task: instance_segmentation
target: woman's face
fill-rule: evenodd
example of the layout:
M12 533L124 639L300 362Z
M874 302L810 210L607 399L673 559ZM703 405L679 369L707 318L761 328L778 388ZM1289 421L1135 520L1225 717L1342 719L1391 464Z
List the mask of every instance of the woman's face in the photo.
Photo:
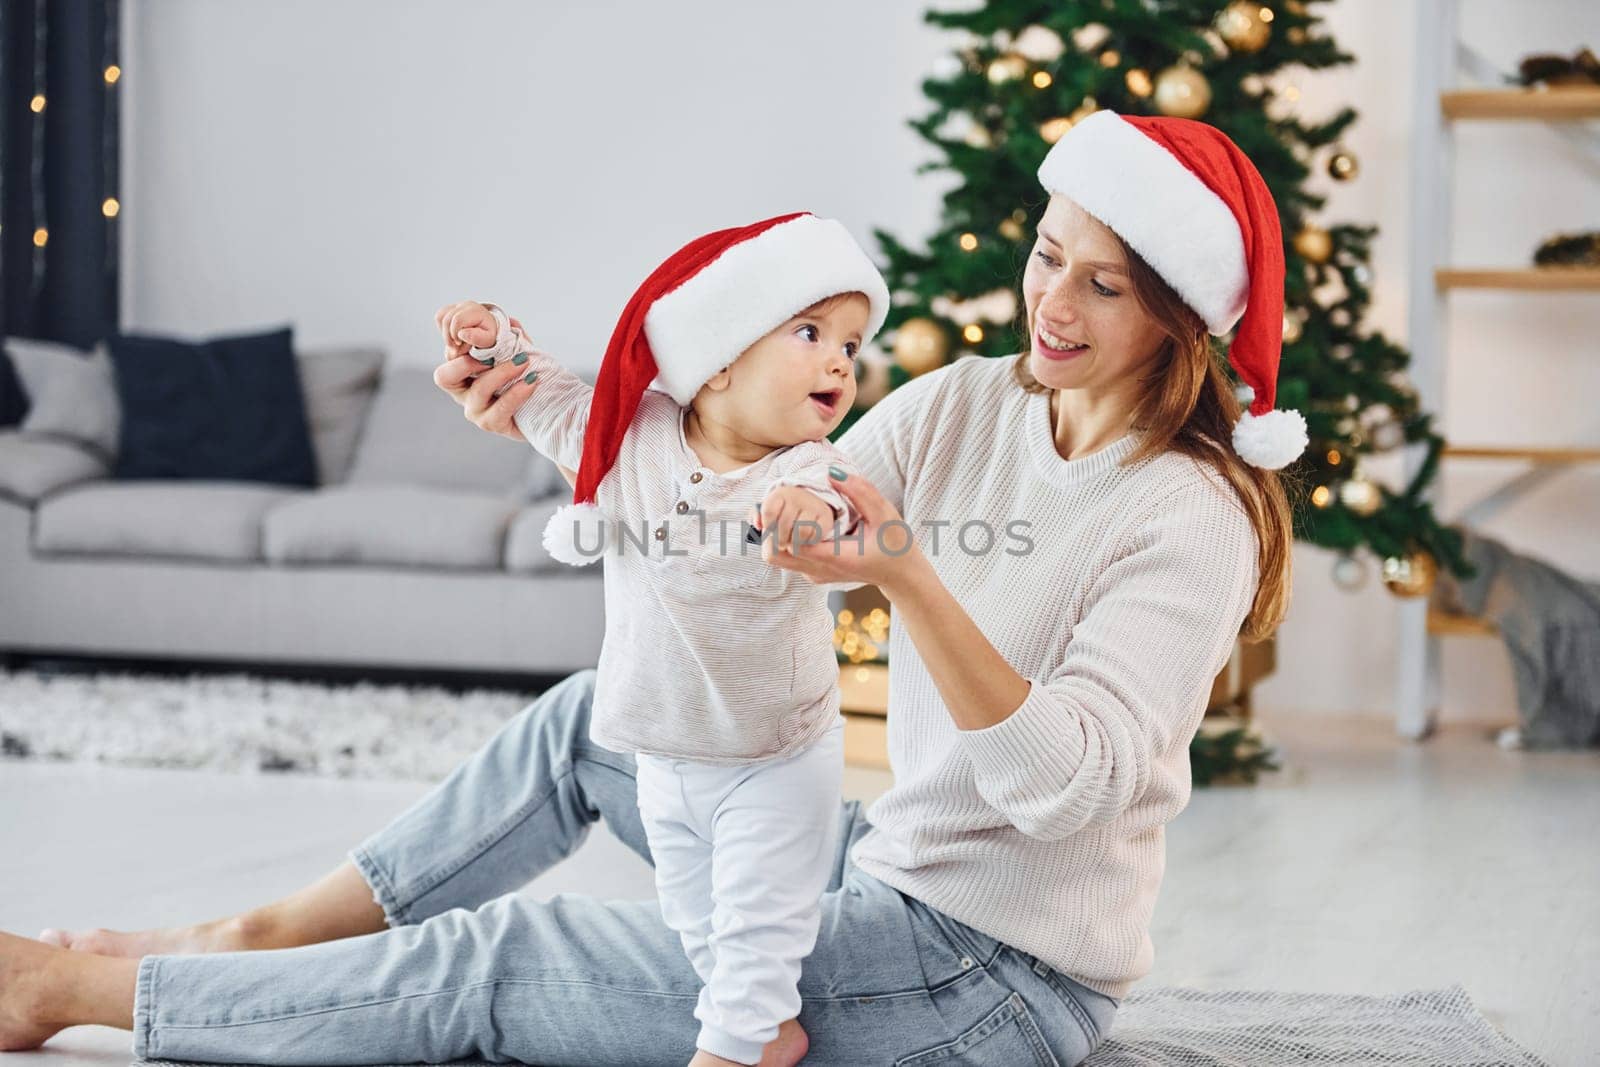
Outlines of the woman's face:
M1029 368L1037 382L1052 389L1087 389L1102 395L1137 395L1139 377L1158 352L1167 335L1140 305L1133 293L1125 255L1114 233L1071 200L1054 194L1037 226L1037 237L1023 278L1023 293L1031 341Z

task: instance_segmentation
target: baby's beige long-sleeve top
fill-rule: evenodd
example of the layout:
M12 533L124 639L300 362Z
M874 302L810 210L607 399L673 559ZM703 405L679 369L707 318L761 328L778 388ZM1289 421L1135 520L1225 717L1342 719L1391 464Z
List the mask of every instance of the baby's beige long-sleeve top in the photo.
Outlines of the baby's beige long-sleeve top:
M821 737L839 717L839 692L827 588L765 563L759 547L743 541L744 524L775 484L803 486L832 504L847 528L850 508L828 481L829 466L855 469L831 444L815 440L776 450L737 471L718 473L703 465L684 439L683 409L667 394L647 390L625 435L620 454L599 487L595 502L606 514L616 540L603 555L605 622L591 722L592 739L608 749L729 766L786 757ZM492 353L495 360L529 352L525 370L539 373L536 388L515 414L514 423L530 444L561 466L578 469L593 389L511 328L499 308L493 308L502 328Z

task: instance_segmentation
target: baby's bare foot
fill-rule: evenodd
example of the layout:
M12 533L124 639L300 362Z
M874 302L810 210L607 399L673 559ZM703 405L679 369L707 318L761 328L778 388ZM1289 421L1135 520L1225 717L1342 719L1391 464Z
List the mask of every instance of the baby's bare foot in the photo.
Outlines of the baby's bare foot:
M763 1049L763 1055L757 1067L793 1067L803 1059L809 1048L809 1037L796 1018L781 1023L778 1036Z
M800 1062L808 1050L810 1040L796 1018L780 1024L778 1036L764 1047L762 1057L756 1067L793 1067ZM737 1062L713 1054L703 1049L698 1049L687 1067L744 1067Z
M48 963L48 955L56 950L25 938L0 932L0 1051L15 1051L37 1048L64 1027L46 1021L49 1015L48 986L43 973Z
M247 950L265 946L257 943L264 933L242 918L234 917L188 926L125 932L101 928L74 930L46 929L39 934L39 941L67 949L107 956L134 958L157 954L175 955Z

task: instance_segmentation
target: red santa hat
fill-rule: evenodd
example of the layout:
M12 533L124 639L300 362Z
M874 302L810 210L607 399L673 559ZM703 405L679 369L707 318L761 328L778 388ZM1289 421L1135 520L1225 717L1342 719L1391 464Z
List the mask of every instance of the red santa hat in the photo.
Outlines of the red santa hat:
M879 272L842 224L804 212L781 215L745 226L715 231L691 241L655 269L628 301L610 339L595 383L572 503L558 510L544 529L544 545L554 558L578 567L595 561L594 549L604 541L604 517L594 503L598 487L612 467L645 390L657 389L686 407L702 385L762 337L799 312L831 296L856 291L868 297L869 314L863 346L880 330L889 309L889 290Z
M1232 442L1239 456L1257 467L1277 470L1300 456L1308 442L1305 420L1298 411L1273 409L1281 345L1285 264L1278 210L1256 167L1224 133L1205 123L1179 118L1126 116L1102 109L1077 123L1050 149L1037 174L1047 191L1068 197L1115 232L1154 269L1203 320L1211 334L1220 336L1239 326L1228 352L1231 365L1252 393L1249 406L1233 429Z

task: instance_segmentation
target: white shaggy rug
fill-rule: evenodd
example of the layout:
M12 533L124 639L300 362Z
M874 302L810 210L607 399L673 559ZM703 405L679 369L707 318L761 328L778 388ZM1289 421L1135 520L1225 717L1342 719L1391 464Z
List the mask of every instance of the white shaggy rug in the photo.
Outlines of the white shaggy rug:
M289 772L351 778L440 780L537 695L499 690L450 691L440 688L362 683L341 685L259 678L243 674L204 676L157 676L120 673L56 675L0 670L0 759L79 760L130 766L193 768L241 772Z

